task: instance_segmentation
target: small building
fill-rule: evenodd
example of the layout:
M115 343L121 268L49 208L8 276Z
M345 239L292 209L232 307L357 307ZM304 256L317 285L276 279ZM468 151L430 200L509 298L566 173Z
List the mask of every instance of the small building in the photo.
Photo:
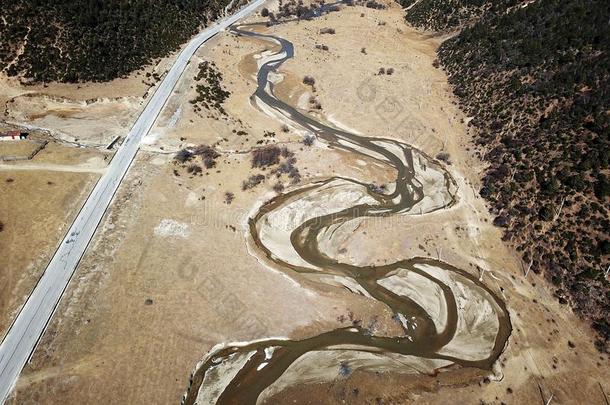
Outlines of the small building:
M15 130L11 130L13 131L1 132L0 133L0 141L7 140L26 140L28 137L29 133Z

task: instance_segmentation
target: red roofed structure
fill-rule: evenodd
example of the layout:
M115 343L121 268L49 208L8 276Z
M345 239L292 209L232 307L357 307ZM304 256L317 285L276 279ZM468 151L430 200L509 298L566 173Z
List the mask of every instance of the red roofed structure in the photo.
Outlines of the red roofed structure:
M28 135L28 133L19 131L13 130L14 131L0 132L0 140L22 140L27 139Z

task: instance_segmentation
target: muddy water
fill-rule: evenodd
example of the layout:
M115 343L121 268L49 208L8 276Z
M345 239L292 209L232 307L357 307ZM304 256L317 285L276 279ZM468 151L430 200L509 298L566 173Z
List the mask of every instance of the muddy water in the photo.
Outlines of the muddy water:
M387 305L401 324L404 333L399 336L378 336L360 325L328 331L307 339L298 341L269 339L212 350L195 370L183 403L194 404L203 391L214 390L214 394L203 400L224 404L254 404L264 391L280 378L292 364L307 353L322 350L338 350L347 347L365 352L381 354L397 354L449 361L458 365L490 369L504 348L511 329L510 321L504 303L480 281L468 273L438 260L417 257L382 266L357 266L341 262L322 251L319 244L334 230L349 222L363 218L411 215L416 206L419 216L447 208L456 203L456 183L441 164L413 147L393 139L360 136L321 123L276 98L268 76L284 62L294 56L294 46L286 39L254 32L250 25L231 29L237 35L255 37L263 41L279 43L282 51L267 58L257 73L258 87L251 99L255 105L272 115L279 115L311 133L330 147L348 151L362 158L389 166L396 172L396 181L387 192L352 179L332 177L325 181L314 183L278 196L264 204L249 221L250 236L259 254L274 262L276 268L304 273L323 274L355 281L371 298ZM339 208L320 200L317 212L323 212L294 225L285 244L291 246L300 258L298 262L289 259L260 235L276 226L286 226L270 221L271 215L299 201L314 203L319 192L331 184L339 191L347 186L360 188L365 202ZM460 352L460 345L447 349L458 333L478 332L476 328L464 328L460 309L467 307L456 298L457 285L492 309L477 317L492 317L492 324L496 325L487 350L477 356L468 351ZM435 285L444 309L442 327L437 326L432 316L415 295L404 294L380 284L381 280L411 273ZM422 172L434 170L443 175L443 181L436 189L427 187ZM426 193L436 193L435 203L422 203L427 197Z

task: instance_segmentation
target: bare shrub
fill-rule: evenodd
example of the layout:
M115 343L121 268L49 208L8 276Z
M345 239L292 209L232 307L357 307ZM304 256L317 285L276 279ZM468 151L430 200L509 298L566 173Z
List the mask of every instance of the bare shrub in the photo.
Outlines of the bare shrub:
M342 361L340 364L339 370L339 374L343 377L345 377L349 376L352 372L352 370L347 361Z
M311 146L313 145L315 141L315 137L311 135L307 135L303 140L302 143L306 146Z
M196 164L192 164L187 167L187 172L196 175L202 173L202 168L198 165Z
M181 163L184 163L188 161L193 157L193 153L186 149L182 149L175 155L174 160L175 160Z
M233 201L235 199L235 195L231 192L225 192L224 197L224 203L228 205L230 205Z
M367 8L378 9L378 10L385 9L386 7L386 6L373 0L369 0L371 1L367 1L366 6Z
M284 186L281 182L277 182L273 187L273 190L278 193L280 193L284 190Z
M296 165L297 160L292 151L285 147L280 150L280 154L283 159L279 166L271 171L272 174L275 174L278 179L285 173L291 180L291 184L298 184L301 180L301 176L299 171Z
M450 157L449 153L443 152L436 154L436 159L440 160L448 164L451 164Z
M385 193L387 190L387 186L384 184L378 185L374 183L373 183L369 185L369 186L371 190L372 191L376 193L381 194Z
M207 169L211 169L215 167L216 166L216 162L214 159L210 158L204 158L203 161L203 163L206 168Z
M281 152L280 148L274 145L271 145L258 149L252 151L252 168L262 168L278 164L279 162Z
M288 159L293 157L294 155L294 153L287 148L285 146L281 148L281 156L284 158Z
M301 176L299 171L298 168L297 168L293 166L291 169L291 171L289 173L289 177L291 180L291 184L298 184L301 180Z
M394 68L389 68L386 70L386 74L388 75L392 75L394 72Z
M193 155L201 156L203 161L204 166L208 169L214 168L216 165L216 160L220 155L212 146L204 145L200 145L195 147L193 151Z
M242 182L242 190L244 191L255 187L265 180L265 176L261 174L257 174L259 175L253 175L248 178L248 180Z
M199 145L193 149L193 155L201 156L204 158L208 158L215 159L219 157L220 155L213 147L206 145Z
M336 32L334 28L322 28L324 29L320 29L320 34L335 34Z

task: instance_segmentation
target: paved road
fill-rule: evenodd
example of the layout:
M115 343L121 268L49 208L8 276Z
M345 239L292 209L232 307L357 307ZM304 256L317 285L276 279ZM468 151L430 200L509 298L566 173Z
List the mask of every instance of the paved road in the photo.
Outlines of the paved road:
M11 391L23 367L29 359L53 314L69 282L95 231L137 152L142 138L148 133L165 104L195 51L207 40L238 20L248 15L266 0L256 0L231 16L219 21L196 36L179 54L174 64L137 120L110 164L106 172L97 183L42 276L6 335L0 347L0 401L4 402Z

